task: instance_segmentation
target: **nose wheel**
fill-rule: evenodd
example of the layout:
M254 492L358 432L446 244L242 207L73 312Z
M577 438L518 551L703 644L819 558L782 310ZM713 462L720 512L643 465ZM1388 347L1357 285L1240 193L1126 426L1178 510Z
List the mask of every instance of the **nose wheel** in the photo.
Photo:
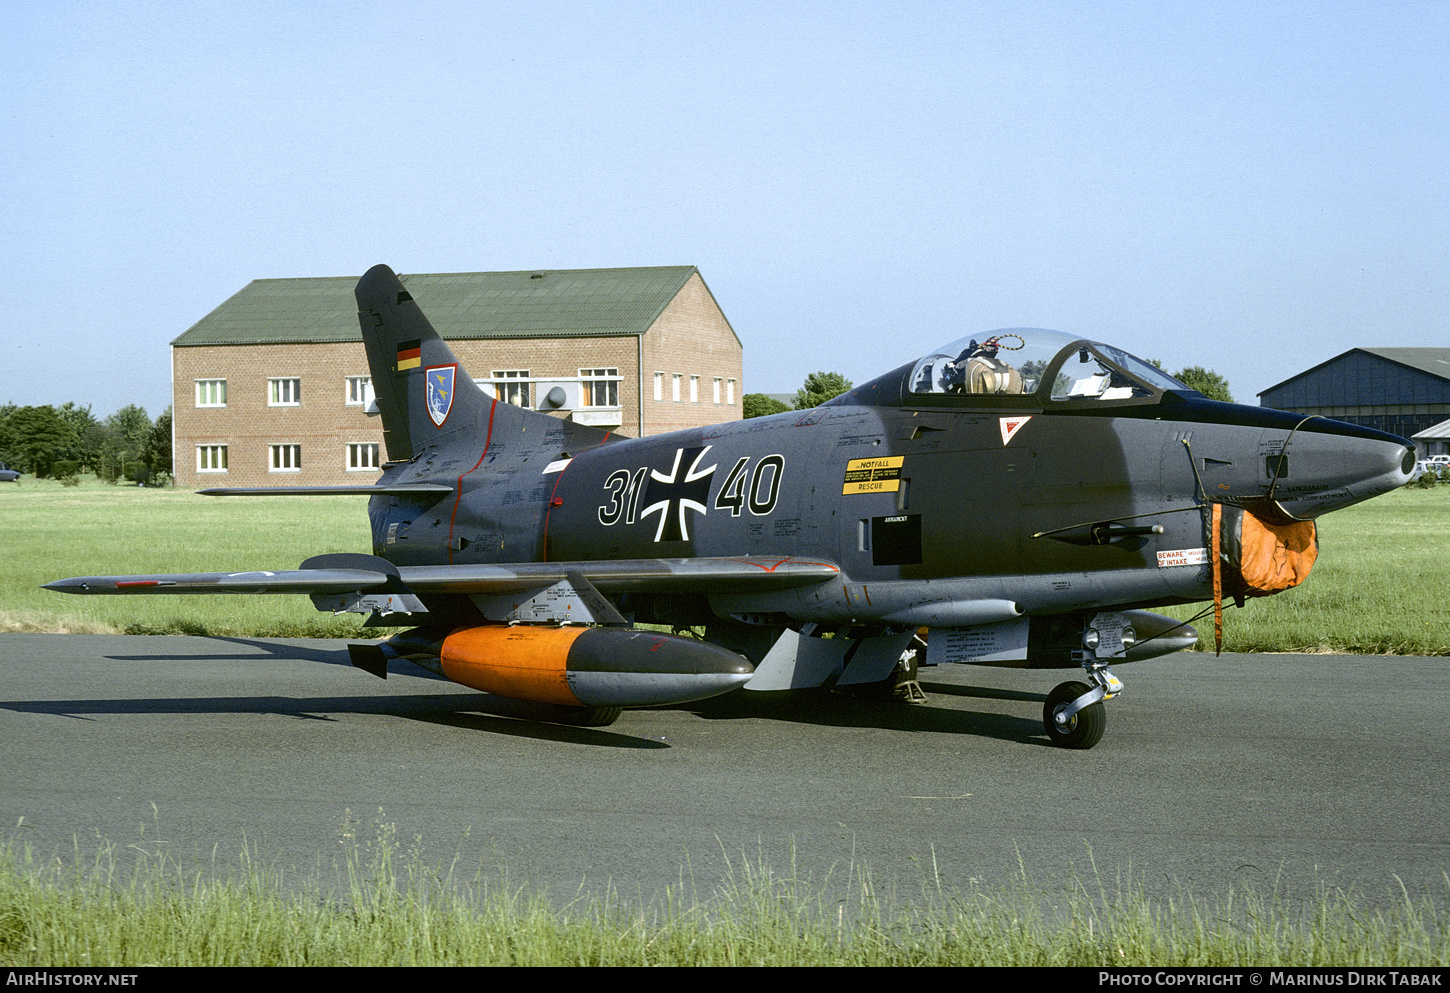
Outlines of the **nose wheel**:
M1136 640L1136 633L1121 613L1105 612L1097 614L1087 625L1083 635L1084 651L1074 654L1082 663L1088 683L1074 681L1061 684L1052 690L1044 703L1043 722L1052 744L1067 748L1090 749L1101 739L1106 727L1105 701L1122 692L1123 684L1108 668L1108 660L1115 658L1121 659Z
M1080 682L1073 681L1061 684L1052 690L1045 703L1043 720L1049 738L1053 744L1066 748L1091 749L1101 738L1106 728L1106 715L1102 689L1092 688ZM1078 704L1082 700L1092 701L1085 704Z

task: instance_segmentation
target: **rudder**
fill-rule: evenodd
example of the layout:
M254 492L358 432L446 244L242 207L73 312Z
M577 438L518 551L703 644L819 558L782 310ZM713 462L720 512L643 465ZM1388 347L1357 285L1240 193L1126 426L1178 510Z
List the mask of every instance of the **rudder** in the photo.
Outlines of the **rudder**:
M437 443L445 435L474 427L492 402L475 384L445 341L438 334L396 274L386 265L378 264L365 273L354 290L377 405L383 421L385 445L390 462L410 459L425 443Z

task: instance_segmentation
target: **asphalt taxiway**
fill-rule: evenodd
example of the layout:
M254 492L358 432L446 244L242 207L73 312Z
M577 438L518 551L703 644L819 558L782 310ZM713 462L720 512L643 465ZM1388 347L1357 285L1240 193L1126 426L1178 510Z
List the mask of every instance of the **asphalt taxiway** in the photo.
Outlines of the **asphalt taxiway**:
M1026 875L1039 887L1054 888L1074 873L1112 891L1125 879L1158 895L1252 889L1296 901L1327 885L1378 904L1429 893L1443 906L1450 888L1450 806L1444 781L1450 765L1450 659L1403 657L1182 654L1117 668L1127 692L1108 704L1108 730L1098 747L1082 753L1049 746L1040 721L1044 696L1072 673L949 667L922 670L928 704L912 706L821 693L735 694L685 707L627 712L609 728L586 729L539 722L541 708L477 694L396 661L386 682L351 667L342 641L0 634L0 825L39 855L88 853L104 839L126 851L163 852L180 864L233 865L243 846L291 879L334 871L349 831L366 843L389 824L401 849L563 895L608 885L627 898L653 899L685 878L703 896L746 861L828 886L865 867L880 890L908 900L925 889L1005 885Z

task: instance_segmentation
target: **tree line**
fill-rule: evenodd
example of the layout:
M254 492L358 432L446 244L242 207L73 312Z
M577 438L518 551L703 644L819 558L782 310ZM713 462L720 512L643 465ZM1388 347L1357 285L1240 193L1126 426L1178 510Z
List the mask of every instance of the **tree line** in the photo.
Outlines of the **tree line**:
M144 485L168 482L172 471L172 412L170 406L154 422L142 407L129 405L101 420L91 413L91 407L68 402L58 406L18 406L12 403L0 406L0 460L14 469L42 478L76 479L81 472L90 472L106 482L117 483L124 480Z
M838 372L816 372L808 375L796 395L793 407L760 392L742 396L742 412L745 419L789 411L809 409L820 405L852 388L853 382Z

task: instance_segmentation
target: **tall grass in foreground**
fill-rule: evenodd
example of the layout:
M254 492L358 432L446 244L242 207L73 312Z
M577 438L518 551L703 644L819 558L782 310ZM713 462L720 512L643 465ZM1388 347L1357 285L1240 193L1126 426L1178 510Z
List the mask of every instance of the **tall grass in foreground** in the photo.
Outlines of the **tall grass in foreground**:
M1187 892L1159 903L1127 883L1110 890L1095 880L1068 879L1060 894L1050 896L1025 878L1000 891L926 892L921 906L901 907L879 896L867 867L851 865L844 883L823 888L760 861L736 860L709 896L699 898L689 877L650 906L633 906L613 895L582 896L560 907L501 876L460 879L454 866L433 866L399 850L386 824L374 842L349 848L331 885L315 879L287 885L245 850L238 870L188 869L165 857L142 855L129 870L119 864L129 850L106 844L89 866L38 863L27 847L11 843L0 850L0 966L608 965L1381 966L1445 966L1450 963L1450 934L1444 902L1404 900L1389 910L1368 910L1348 894L1323 890L1313 903L1297 908L1250 890L1206 902Z
M79 575L291 569L312 555L338 551L369 552L371 545L364 497L207 498L185 491L108 486L90 479L71 489L53 481L28 479L23 484L0 487L0 630L156 634L200 634L252 637L355 637L362 633L360 617L318 614L305 598L280 596L82 597L40 590L48 580ZM1303 587L1227 609L1225 651L1309 651L1450 655L1450 485L1426 490L1402 489L1320 519L1321 557ZM1175 607L1162 611L1185 620L1202 608ZM1211 623L1197 623L1211 647Z

